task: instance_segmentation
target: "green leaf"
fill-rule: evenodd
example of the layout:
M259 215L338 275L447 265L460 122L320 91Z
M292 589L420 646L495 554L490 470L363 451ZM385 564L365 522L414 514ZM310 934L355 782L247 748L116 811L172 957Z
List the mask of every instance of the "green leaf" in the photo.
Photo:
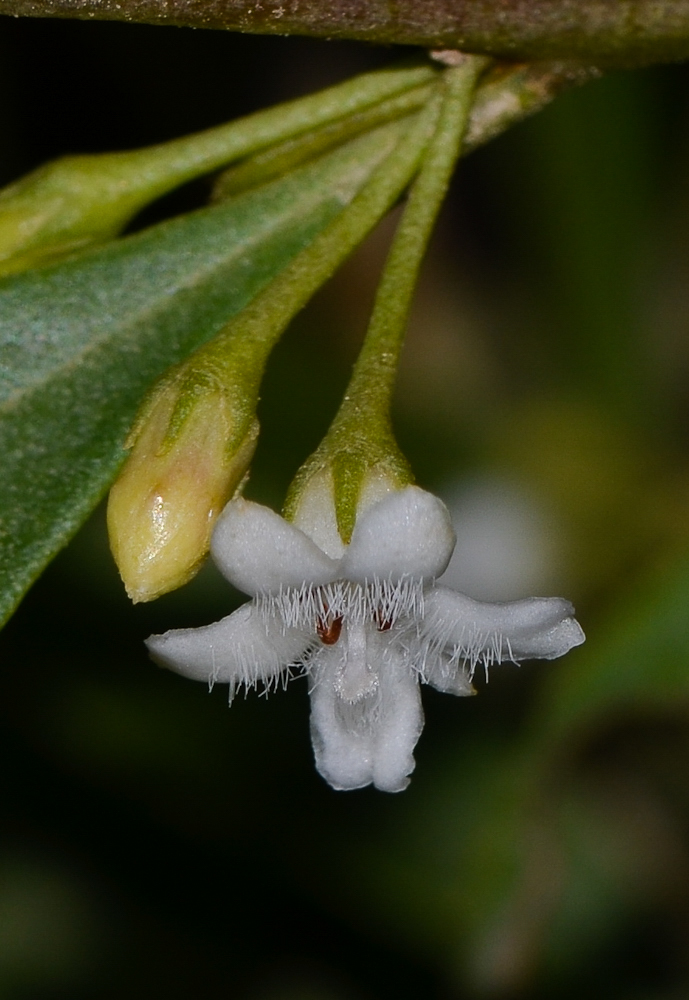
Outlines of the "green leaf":
M82 523L107 488L123 458L122 443L142 397L157 376L215 334L342 210L405 133L406 123L391 124L358 139L286 177L227 202L172 221L67 262L0 281L0 453L4 458L0 483L0 624L6 620L34 579Z

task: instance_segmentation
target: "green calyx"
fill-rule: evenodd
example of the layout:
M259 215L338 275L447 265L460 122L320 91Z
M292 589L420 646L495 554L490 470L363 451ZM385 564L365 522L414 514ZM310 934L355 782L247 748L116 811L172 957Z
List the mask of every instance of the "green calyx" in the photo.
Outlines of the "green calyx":
M239 371L229 356L225 361L204 355L200 350L183 363L170 370L155 386L144 403L126 443L127 448L133 447L164 399L169 401L170 410L166 428L157 450L157 456L167 455L177 443L200 404L215 399L214 418L226 426L226 451L230 457L245 438L255 419L259 383L265 361L257 366L257 371Z
M367 486L377 484L381 491L399 489L413 482L414 478L409 464L396 443L389 419L384 413L369 414L346 407L342 407L326 436L319 447L300 468L289 489L283 512L287 520L294 520L300 503L310 484L325 474L331 477L337 527L342 541L348 545L356 522L361 497Z

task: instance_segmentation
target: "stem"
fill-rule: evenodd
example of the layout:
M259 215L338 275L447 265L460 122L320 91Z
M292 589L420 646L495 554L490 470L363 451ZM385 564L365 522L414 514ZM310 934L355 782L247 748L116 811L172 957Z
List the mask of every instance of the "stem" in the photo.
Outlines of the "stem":
M387 157L348 207L265 288L228 325L214 340L200 350L218 359L221 366L225 355L235 357L246 351L248 358L266 357L292 318L301 309L394 204L410 182L417 170L427 145L436 128L442 97L441 91L436 91L422 112L415 117L409 130L404 132L393 152Z
M213 199L220 200L265 183L294 169L303 163L325 153L334 147L382 124L402 118L420 110L430 97L432 83L410 90L372 107L357 112L267 148L223 172L214 184Z
M143 174L140 183L148 188L160 177L161 190L167 191L188 180L275 144L364 111L382 102L433 81L439 72L427 62L414 59L361 75L312 95L274 106L221 126L145 149L113 155L113 159L127 167L140 164Z
M293 518L311 478L326 468L330 470L338 531L343 542L348 545L354 528L362 487L367 476L374 475L399 486L412 481L412 474L396 443L390 422L390 402L400 352L406 328L410 304L420 267L435 220L447 190L454 166L460 154L477 79L488 61L483 57L461 56L459 64L444 74L442 101L434 133L425 155L387 259L366 337L341 406L319 448L302 466L290 487L285 505L285 517Z
M475 93L461 151L462 157L496 137L513 125L541 110L562 91L581 84L600 75L598 70L575 63L544 62L532 64L498 64L482 78ZM326 151L331 147L385 121L399 118L418 109L428 97L432 83L409 90L381 103L325 125L320 128L269 147L223 173L214 187L214 199L221 199L263 183Z
M577 59L600 65L630 66L678 60L689 57L689 3L685 0L394 0L359 0L284 0L267 3L251 0L53 0L0 0L0 14L15 16L54 17L134 21L157 24L173 24L204 28L222 28L261 34L296 34L329 38L349 38L384 44L394 43L439 48L456 48L512 60Z
M119 153L66 157L47 164L0 192L0 276L55 260L79 248L113 239L143 206L185 181L238 158L245 158L227 180L227 194L264 181L380 122L407 114L422 106L440 74L438 69L415 59L355 79L306 98L263 111L215 129L142 150ZM581 81L588 75L567 65L501 68L495 72L477 101L475 118L471 124L469 140L475 146L547 103L561 87Z
M373 433L385 432L389 426L391 397L412 299L419 271L436 218L445 196L456 161L459 157L477 77L487 62L482 57L465 57L460 65L447 71L444 80L446 93L436 131L426 154L421 171L412 188L410 196L387 259L368 330L341 408L333 424L333 432L351 422L369 427Z
M0 275L15 272L49 261L91 244L114 239L143 206L188 180L273 145L333 123L341 124L340 138L345 138L349 122L382 103L387 105L389 114L408 111L403 98L408 91L416 92L440 77L439 69L418 57L382 70L363 75L327 90L253 114L225 125L145 149L101 155L69 156L44 165L0 192Z

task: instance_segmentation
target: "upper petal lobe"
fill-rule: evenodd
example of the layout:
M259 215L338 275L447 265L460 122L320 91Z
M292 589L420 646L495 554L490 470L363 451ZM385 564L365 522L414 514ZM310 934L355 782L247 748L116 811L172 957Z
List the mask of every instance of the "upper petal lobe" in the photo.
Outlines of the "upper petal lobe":
M438 498L412 485L394 492L368 509L357 521L350 545L341 561L340 572L344 578L358 582L376 579L398 579L405 575L434 579L444 571L454 548L455 538L448 511Z
M331 559L305 534L267 507L238 498L228 504L219 518L212 537L211 550L215 562L229 581L244 593L255 595L261 592L273 592L286 587L301 587L305 582L320 585L335 579L338 563Z

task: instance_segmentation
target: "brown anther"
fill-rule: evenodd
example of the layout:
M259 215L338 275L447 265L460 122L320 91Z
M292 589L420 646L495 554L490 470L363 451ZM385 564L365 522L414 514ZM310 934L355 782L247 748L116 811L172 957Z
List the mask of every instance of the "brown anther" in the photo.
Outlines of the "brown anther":
M375 620L377 629L382 632L390 630L392 626L392 620L383 617L382 613L380 611L376 611L375 616Z
M319 616L316 623L316 629L319 639L326 645L334 645L338 640L341 634L343 619L341 615L326 622Z

